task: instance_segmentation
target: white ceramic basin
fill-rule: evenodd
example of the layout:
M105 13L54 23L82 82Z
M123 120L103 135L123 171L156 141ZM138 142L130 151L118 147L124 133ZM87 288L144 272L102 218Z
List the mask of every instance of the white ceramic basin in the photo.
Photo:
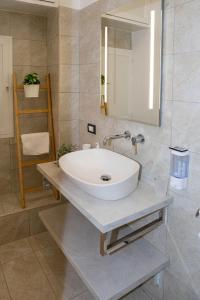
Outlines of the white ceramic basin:
M91 149L87 150L83 150L70 153L61 157L59 161L59 165L63 172L80 188L86 192L98 198L105 200L116 200L124 197L131 193L137 186L140 167L138 163L126 157L111 151L104 149Z

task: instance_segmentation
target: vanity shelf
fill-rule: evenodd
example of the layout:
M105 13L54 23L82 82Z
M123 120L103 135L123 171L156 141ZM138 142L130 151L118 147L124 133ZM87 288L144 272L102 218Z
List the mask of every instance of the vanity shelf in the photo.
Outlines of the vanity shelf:
M140 239L122 250L118 251L114 255L100 256L99 251L99 231L76 209L70 204L65 204L43 211L39 213L40 217L47 229L50 233L67 258L96 299L103 300L116 300L125 295L168 266L169 262L168 257L164 255L150 243L144 239Z
M106 233L131 222L133 222L148 215L152 214L157 211L165 209L172 202L172 198L163 194L156 193L153 187L145 183L140 183L135 191L125 198L113 201L106 201L98 199L88 194L77 187L69 179L62 171L55 162L49 162L37 166L38 171L82 214L102 233Z

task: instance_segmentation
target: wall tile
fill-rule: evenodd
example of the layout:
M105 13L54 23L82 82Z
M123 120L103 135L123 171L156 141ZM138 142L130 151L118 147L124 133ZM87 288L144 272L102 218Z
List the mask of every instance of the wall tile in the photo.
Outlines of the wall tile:
M31 41L31 65L35 67L37 66L41 67L42 66L47 66L47 49L46 42L42 41Z
M61 121L74 120L78 120L79 118L79 93L60 93L59 96L59 120Z
M79 66L77 65L60 65L59 76L59 90L61 93L74 92L79 92Z
M172 130L172 143L175 147L175 145L180 145L183 147L189 148L191 151L200 153L200 122L199 118L200 110L200 103L194 103L180 102L174 101L173 109Z
M13 41L13 50L14 66L30 66L31 64L31 45L29 40L25 40L15 39Z
M60 145L64 143L69 144L74 144L79 145L79 121L77 120L74 120L70 121L59 121L59 132L60 136L59 141Z
M62 64L69 64L67 65L79 64L79 41L78 37L69 37L65 35L61 35L59 38L59 44L60 42L59 49L59 63Z
M31 33L31 15L18 13L11 13L10 17L11 31L11 36L16 39L26 40L30 39Z
M183 1L186 2L180 1L178 2L183 5L181 5L176 6L175 9L175 16L176 14L175 22L175 26L174 47L175 53L192 52L196 51L200 51L200 36L199 21L200 7L200 3L198 0L195 0L191 1Z
M60 7L59 10L59 33L60 35L77 36L79 35L79 11L77 10L65 7Z
M174 56L174 61L173 90L173 94L174 100L181 101L200 101L200 93L199 84L200 76L199 72L200 62L200 52L196 52L194 53L190 53L178 54Z
M80 65L80 91L81 93L100 94L100 65L98 64L89 64L87 65Z
M9 13L2 11L0 11L0 33L1 35L5 35L9 36L10 34L10 17Z
M42 41L46 40L47 32L47 19L43 17L37 16L31 16L30 25L30 31L31 35L30 36L31 40L42 40Z
M164 23L163 25L164 29L168 29L163 31L163 53L166 54L172 54L174 51L174 8L172 7L173 8L165 9L164 12Z

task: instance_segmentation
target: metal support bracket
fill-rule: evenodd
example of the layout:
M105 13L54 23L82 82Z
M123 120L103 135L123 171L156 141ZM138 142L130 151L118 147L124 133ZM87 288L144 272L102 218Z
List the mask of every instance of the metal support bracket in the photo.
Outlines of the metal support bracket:
M127 246L136 240L155 229L165 222L167 209L165 208L160 209L162 210L156 211L159 212L159 217L153 221L147 224L136 230L135 230L128 234L118 239L117 238L119 231L123 226L116 229L111 232L110 239L109 238L110 242L108 240L108 233L100 233L100 252L101 256L110 255L123 248ZM128 227L128 224L124 225Z

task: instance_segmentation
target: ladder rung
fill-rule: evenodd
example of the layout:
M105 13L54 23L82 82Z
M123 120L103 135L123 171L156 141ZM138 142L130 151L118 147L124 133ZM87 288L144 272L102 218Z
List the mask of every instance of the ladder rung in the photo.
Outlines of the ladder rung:
M24 86L22 85L17 85L16 89L19 90L24 90ZM47 90L47 85L40 85L40 89L42 89Z
M25 193L38 192L43 190L43 187L41 186L35 186L37 187L33 187L25 188L24 191Z
M27 109L23 110L18 110L17 114L19 115L22 114L32 114L43 113L47 113L50 111L47 109Z
M22 168L30 167L38 164L50 162L51 161L47 159L45 160L41 160L27 161L23 161L22 164Z

